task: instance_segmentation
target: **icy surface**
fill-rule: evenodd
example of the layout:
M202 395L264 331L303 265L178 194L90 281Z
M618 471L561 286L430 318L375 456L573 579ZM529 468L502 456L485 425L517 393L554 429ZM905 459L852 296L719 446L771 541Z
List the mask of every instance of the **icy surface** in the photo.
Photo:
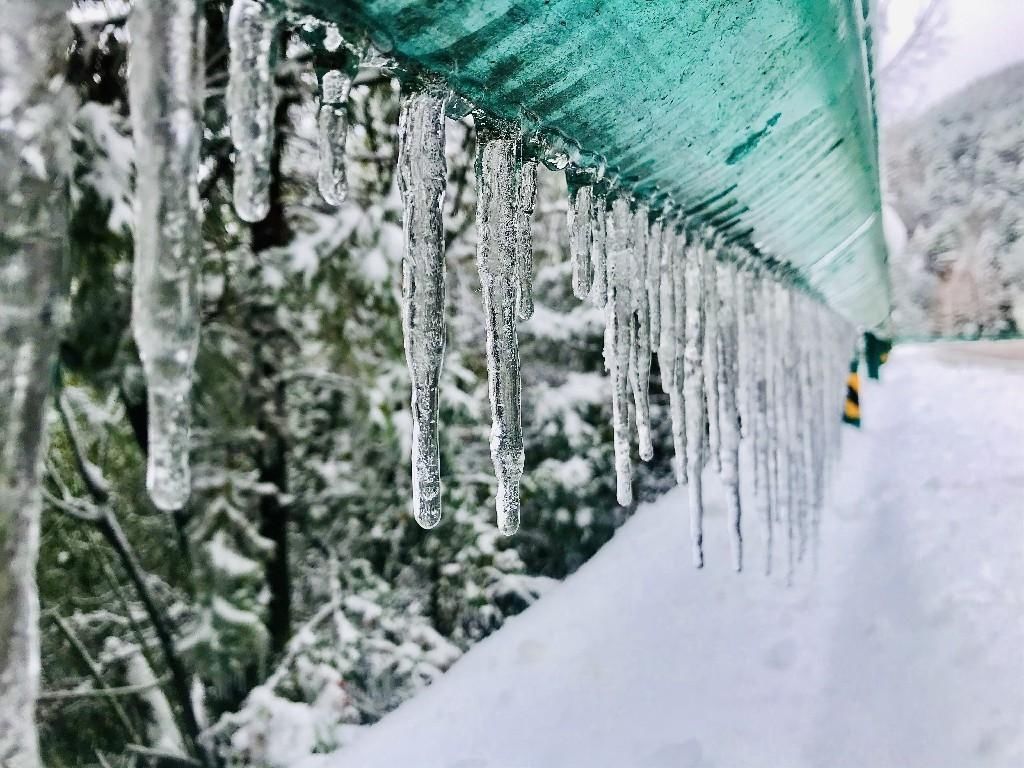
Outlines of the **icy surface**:
M534 313L533 287L533 256L532 219L537 193L536 177L537 171L537 161L532 158L523 162L521 168L517 205L515 242L518 277L517 306L517 317L521 320L528 320Z
M441 518L441 492L438 435L438 386L445 346L445 250L442 210L447 171L445 157L444 96L436 91L425 91L404 97L400 114L398 180L402 197L405 246L403 261L403 326L406 355L412 387L411 411L413 432L411 446L413 508L416 521L426 529L435 526Z
M136 205L132 316L133 331L146 376L148 393L148 427L147 488L155 506L165 510L180 509L190 494L189 450L191 377L198 346L200 321L197 279L202 248L201 213L197 178L202 130L201 121L203 71L201 41L202 13L192 0L137 3L129 18L132 39L129 93L136 158Z
M632 255L630 245L630 231L633 223L628 201L622 198L616 198L607 214L607 282L605 352L605 366L609 373L612 391L614 457L617 502L624 506L632 503L632 471L629 408L629 364L631 347L632 305L630 293L633 277Z
M951 768L1024 765L1024 655L1024 616L1024 549L1019 467L1024 466L1024 349L1018 343L1013 358L986 357L985 347L896 348L879 385L866 381L864 429L845 429L844 461L823 524L822 557L815 577L804 569L792 588L752 571L737 579L726 558L710 558L704 571L694 571L680 554L679 520L687 501L681 488L640 509L593 559L515 620L470 650L445 676L341 751L305 761L300 768L485 768L515 767L664 768ZM707 473L709 518L721 520L725 511L714 475ZM727 548L725 526L708 527L709 548ZM494 735L496 713L519 734ZM747 546L755 556L764 542L753 525ZM832 368L830 393L842 388L842 371Z
M520 365L516 324L517 302L520 287L516 240L519 182L520 147L518 138L502 134L507 132L494 127L490 134L479 137L477 145L476 170L478 190L477 203L477 262L482 291L486 337L486 352L492 421L490 450L497 478L496 508L498 528L505 535L512 535L518 529L520 516L520 483L525 461L521 420L521 392Z
M319 155L318 188L325 201L333 205L341 205L347 194L346 154L345 150L349 127L346 106L351 83L351 72L333 69L323 73L320 86L320 105L318 113L318 149Z
M247 222L259 222L269 213L270 165L274 142L274 115L276 102L273 73L279 12L269 0L233 0L228 25L230 56L229 80L226 98L232 140L236 151L234 163L234 205L239 216Z

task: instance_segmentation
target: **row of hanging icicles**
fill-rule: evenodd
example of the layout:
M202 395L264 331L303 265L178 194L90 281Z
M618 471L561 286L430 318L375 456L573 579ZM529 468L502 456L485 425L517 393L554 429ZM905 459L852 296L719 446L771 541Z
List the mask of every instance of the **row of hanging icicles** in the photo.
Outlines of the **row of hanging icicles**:
M742 567L740 445L749 445L756 512L763 524L770 569L771 539L777 523L787 539L790 565L817 536L819 512L838 447L843 376L855 335L851 326L762 260L730 244L708 227L693 227L667 210L653 217L647 206L585 169L570 169L568 224L574 295L606 309L605 362L611 381L617 499L622 506L632 503L632 437L635 429L641 460L653 458L648 390L652 353L657 353L662 387L670 400L676 481L687 484L694 563L703 565L701 471L709 462L722 474L735 568ZM147 379L149 398L148 488L156 506L180 510L190 495L189 440L191 378L199 337L197 270L202 246L197 182L202 121L201 11L193 0L136 3L130 21L132 48L129 88L136 151L137 197L133 327ZM513 535L520 521L520 481L524 466L517 322L533 314L531 219L536 193L537 160L524 156L523 139L517 127L477 115L477 257L486 327L486 351L492 419L490 448L497 479L497 523L502 534ZM428 529L441 519L438 435L438 383L445 346L445 275L442 206L446 186L445 109L450 95L438 85L421 85L401 99L398 180L404 207L403 328L412 388L412 490L415 520ZM234 201L239 217L252 223L268 213L275 100L272 53L281 21L279 13L260 0L235 0L229 17L230 77L227 100L235 157ZM346 100L354 71L332 70L321 77L319 190L335 206L345 198ZM568 157L546 159L564 169Z

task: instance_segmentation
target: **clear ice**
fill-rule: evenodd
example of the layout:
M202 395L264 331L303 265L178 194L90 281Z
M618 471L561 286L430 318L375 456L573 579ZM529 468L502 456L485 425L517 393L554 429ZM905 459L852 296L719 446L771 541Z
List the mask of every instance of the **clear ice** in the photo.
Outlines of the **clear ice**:
M616 197L607 215L607 279L605 363L610 375L612 389L614 460L618 504L625 506L632 503L632 475L629 406L629 363L631 343L632 309L630 290L633 277L633 266L631 262L630 237L632 218L627 200Z
M516 257L518 277L517 304L517 317L524 321L530 319L534 311L533 288L533 258L532 219L537 193L536 177L537 173L537 160L529 159L522 162L518 191L516 221Z
M629 240L631 271L630 295L631 303L629 378L634 398L636 423L640 458L646 462L653 458L653 449L650 422L649 381L651 365L651 347L650 310L647 273L649 218L647 206L640 204L631 215L631 230Z
M592 286L594 274L591 252L594 237L592 221L593 201L593 188L589 185L583 185L571 190L567 218L572 275L572 287L575 298L583 300L589 296Z
M407 95L400 106L398 182L403 204L404 247L402 293L402 314L406 356L412 388L411 407L413 432L411 450L413 510L416 521L426 529L435 526L441 519L441 491L438 434L438 388L445 347L445 248L442 207L446 183L444 95L438 91L427 90Z
M524 467L524 452L521 419L521 392L520 365L516 324L519 275L516 238L520 167L520 139L504 126L478 124L476 166L477 188L477 264L482 290L486 339L486 353L492 421L490 449L497 478L496 504L498 527L503 535L513 535L518 528L520 517L520 482Z
M704 406L705 371L704 348L705 312L704 289L705 276L709 272L704 262L709 259L703 243L698 240L687 249L685 260L685 330L683 387L685 403L687 484L690 518L692 555L694 564L698 568L703 566L703 503L701 471L704 465L704 443L706 410Z
M320 88L321 94L318 115L318 151L319 155L318 188L321 195L326 202L333 205L341 205L347 194L346 154L345 149L349 129L346 105L352 80L350 72L332 68L322 75Z
M271 163L274 141L274 116L276 105L273 69L277 44L279 12L270 0L234 0L229 13L228 28L230 62L226 102L232 140L235 148L234 175L234 206L239 217L248 222L259 222L267 216L270 204Z
M201 10L193 0L136 3L129 18L132 45L128 88L136 157L136 199L132 324L148 387L148 449L146 485L154 504L165 511L183 508L190 494L189 452L192 372L198 348L200 322L197 278L202 250L201 211L197 179L202 131L201 119L203 71Z

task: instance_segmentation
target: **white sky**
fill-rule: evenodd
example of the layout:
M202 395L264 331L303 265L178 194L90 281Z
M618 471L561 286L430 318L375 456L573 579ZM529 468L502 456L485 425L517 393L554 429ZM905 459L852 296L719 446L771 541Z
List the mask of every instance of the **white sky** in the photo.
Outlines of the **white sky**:
M945 52L930 68L920 73L912 102L904 105L908 112L917 112L974 80L1024 58L1024 0L947 0L947 21L945 27ZM910 32L915 18L927 0L892 0L890 7L890 34L883 44L883 61L897 49Z

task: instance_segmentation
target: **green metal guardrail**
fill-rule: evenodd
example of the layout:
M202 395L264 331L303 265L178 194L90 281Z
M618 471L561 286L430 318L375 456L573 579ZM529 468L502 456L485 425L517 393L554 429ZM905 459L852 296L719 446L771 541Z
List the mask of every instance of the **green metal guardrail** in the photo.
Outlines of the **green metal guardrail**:
M442 76L452 88L489 112L562 139L575 159L585 165L604 164L607 176L642 197L711 224L737 242L795 267L810 287L847 318L870 328L885 322L891 305L880 211L877 136L870 62L870 37L861 0L291 0L319 16L340 23L344 31L365 31L379 48Z

